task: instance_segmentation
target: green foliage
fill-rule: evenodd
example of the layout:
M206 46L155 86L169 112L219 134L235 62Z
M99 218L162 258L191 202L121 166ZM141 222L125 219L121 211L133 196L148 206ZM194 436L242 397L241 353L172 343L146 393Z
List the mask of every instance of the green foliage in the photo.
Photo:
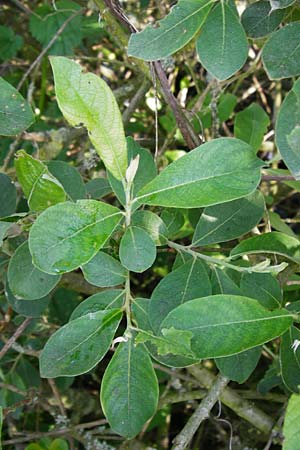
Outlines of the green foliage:
M80 200L75 203L67 202L58 204L49 208L40 215L32 227L30 232L29 241L29 246L33 259L33 263L41 270L47 273L52 274L62 273L71 271L86 263L93 258L111 235L121 218L121 212L116 208L106 204L92 200Z
M107 168L117 179L123 180L127 166L127 147L120 113L115 99L108 85L100 78L90 73L83 74L81 66L69 59L61 57L52 57L50 61L53 69L58 104L63 114L70 124L74 126L83 125L88 129L89 137Z
M287 166L296 179L300 179L300 157L298 149L299 147L299 133L300 129L299 125L300 109L299 105L300 85L300 81L298 80L286 97L280 109L276 123L276 142L279 150Z
M226 2L221 2L212 9L202 27L200 35L197 41L197 51L202 64L213 76L219 80L224 80L228 78L240 69L246 61L248 53L248 44L245 32L236 14Z
M142 32L132 35L129 42L128 51L129 55L149 61L161 59L171 55L186 45L193 37L197 32L205 20L215 0L179 0L178 4L173 7L169 15L165 18L157 23L155 27L148 25Z
M156 178L145 186L137 195L137 200L141 203L170 207L193 208L212 205L240 198L254 191L259 182L261 161L256 158L251 147L238 139L220 138L200 146L170 165Z
M107 352L111 344L112 340L120 321L121 313L120 309L112 309L108 311L100 311L93 313L89 313L71 321L62 327L55 333L51 336L43 350L40 359L40 371L42 377L53 378L60 376L72 376L81 374L89 371L102 359Z
M59 181L54 177L52 175L44 164L28 155L25 151L22 150L17 153L17 157L15 160L15 166L17 175L23 191L27 199L30 210L37 211L43 210L52 205L66 201L66 194L63 187Z
M55 3L55 11L47 4L42 5L35 9L35 14L31 15L29 28L33 37L39 41L42 47L46 47L53 36L66 21L75 11L80 10L80 6L75 2L68 0L60 0ZM60 37L49 50L49 54L54 55L69 55L73 53L74 48L80 45L82 38L82 34L81 30L82 20L80 14L69 23L66 26Z
M8 60L14 57L23 46L23 40L21 36L15 34L13 30L9 27L1 25L0 28L0 46L1 50L0 59L2 61Z
M5 136L12 136L22 132L28 128L34 122L34 116L29 104L15 88L2 78L0 76L0 135Z
M292 450L296 449L299 443L299 430L297 426L295 429L295 424L297 424L299 419L300 411L300 396L294 393L290 398L287 408L284 423L283 429L284 441L283 446L283 450Z
M31 435L41 441L27 444L27 449L68 450L68 442L52 436L70 436L70 446L90 448L114 448L102 440L103 436L121 448L135 448L136 441L119 444L117 434L132 440L140 433L138 445L168 448L178 425L173 403L191 400L188 408L181 408L181 416L190 420L185 430L193 429L195 400L207 393L192 389L198 384L210 390L204 404L214 396L224 402L234 433L240 428L239 415L259 430L259 442L240 434L240 448L259 447L278 417L278 403L290 399L284 425L284 450L295 450L297 434L294 424L299 414L300 355L299 306L299 195L300 163L299 80L271 81L299 76L299 5L290 0L246 2L243 15L233 1L179 0L171 9L165 4L153 9L150 2L125 2L129 15L123 14L117 2L96 1L94 6L62 0L24 5L14 2L5 8L9 16L17 7L28 16L22 28L24 41L8 27L0 26L1 59L0 100L0 134L6 137L0 142L0 332L1 377L0 411L12 415L3 432L14 440L15 425L21 422L26 429L42 429L42 434ZM222 430L222 439L212 438L213 420L202 435L201 447L226 447L226 431ZM129 36L126 26L139 5L143 7L144 30ZM233 388L214 393L223 377L244 385L240 393ZM253 407L245 399L254 395L259 400L268 393L261 405ZM36 55L36 39L51 56L49 65L44 52ZM96 388L101 384L101 411ZM100 424L106 425L90 432L85 430ZM95 7L103 13L97 22ZM31 106L38 116L35 124ZM23 444L18 435L13 443ZM149 65L140 60L160 62ZM275 141L272 127L276 120ZM213 381L217 369L221 374ZM56 418L58 404L61 415Z
M300 65L299 61L300 51L298 47L300 31L300 22L295 22L285 26L273 34L272 35L264 47L262 55L262 61L270 79L278 79L296 76L300 74ZM284 54L284 59L282 56L282 51Z
M133 438L138 434L148 419L152 417L156 410L158 399L158 382L149 356L144 346L141 345L135 346L134 341L132 336L128 336L127 341L120 344L109 365L102 380L100 397L103 410L113 429L118 433L128 438ZM114 395L118 391L117 402ZM146 389L148 395L144 395Z

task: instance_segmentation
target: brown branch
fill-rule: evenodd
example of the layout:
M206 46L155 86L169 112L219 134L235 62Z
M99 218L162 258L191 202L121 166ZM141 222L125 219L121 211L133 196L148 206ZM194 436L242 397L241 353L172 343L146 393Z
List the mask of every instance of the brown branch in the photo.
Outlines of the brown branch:
M7 352L13 345L18 338L20 337L23 332L31 322L32 318L28 317L30 318L25 319L17 329L13 335L5 344L0 351L0 359L4 358L3 357Z
M172 110L179 128L186 142L187 146L191 149L193 149L201 144L200 138L194 131L185 114L170 89L169 82L159 60L153 63L156 73L161 85L163 95L167 103ZM137 32L137 30L124 13L118 0L103 0L105 4L117 22L121 23L131 33ZM101 4L100 0L96 0L98 8ZM123 45L128 44L123 42Z
M262 175L262 180L265 181L275 181L279 182L284 181L297 181L293 176L289 175Z

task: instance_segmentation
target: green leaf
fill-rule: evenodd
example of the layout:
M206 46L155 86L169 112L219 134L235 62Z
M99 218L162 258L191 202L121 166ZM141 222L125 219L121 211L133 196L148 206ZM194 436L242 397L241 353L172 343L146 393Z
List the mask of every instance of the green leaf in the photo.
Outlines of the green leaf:
M151 267L155 260L156 256L156 247L154 241L144 229L134 226L130 226L125 232L121 240L119 251L119 253L121 264L129 270L135 272L143 272L150 267Z
M157 349L157 355L165 355L169 354L186 356L192 358L195 356L191 349L191 340L193 336L193 333L189 331L182 331L172 328L170 329L162 330L163 337L154 335L147 331L139 331L139 332L135 340L135 344L145 343L149 342L154 345Z
M202 27L199 38L197 40L196 46L200 61L207 71L211 73L216 78L221 81L227 79L239 70L244 64L247 58L248 52L248 44L245 32L239 20L239 18L226 2L220 2L211 10Z
M0 135L7 136L14 136L26 130L34 121L34 116L29 104L16 89L2 78L0 76Z
M49 42L56 34L59 29L74 12L80 9L80 6L75 2L68 0L55 1L55 10L49 5L44 4L35 9L35 14L30 15L29 29L33 37L37 39L41 43L43 47L46 47ZM76 47L80 45L82 38L82 18L79 14L69 22L57 40L56 40L47 53L53 55L71 55Z
M208 297L191 300L171 311L161 324L161 330L174 327L180 330L192 331L193 335L191 348L199 359L214 358L236 354L267 342L281 335L288 329L292 322L292 316L284 310L269 311L262 307L256 300L245 297L226 295L217 295Z
M106 290L95 294L89 297L79 304L73 311L71 315L69 320L73 320L78 318L89 313L94 313L100 310L106 310L114 308L122 308L124 301L124 291L120 289L113 289L111 290Z
M0 26L0 46L1 50L0 59L2 61L7 61L16 56L17 52L22 48L23 44L23 40L21 36L15 34L13 30L9 27L4 26Z
M241 384L245 382L249 377L255 369L257 365L261 355L261 347L255 347L248 350L237 354L222 358L217 358L215 362L222 375L228 378Z
M52 160L45 163L53 176L60 182L64 189L70 199L74 201L86 198L87 194L85 185L81 176L79 172L76 168L71 166L67 163L63 161L56 160Z
M15 160L15 165L16 173L31 210L38 211L45 209L52 205L66 201L66 194L62 185L49 171L46 165L28 155L25 151L22 150L17 153L17 157Z
M280 358L281 374L283 382L287 389L298 394L300 390L300 350L299 346L300 342L300 333L299 329L295 327L291 327L281 338L280 354Z
M167 229L167 236L170 238L174 238L179 232L182 227L183 227L185 220L182 210L178 209L170 208L171 209L164 208L161 215L161 218L165 224Z
M241 20L243 26L248 37L255 39L264 37L273 32L277 28L284 16L284 11L279 10L275 11L271 7L270 3L264 0L259 0L247 6L242 15ZM278 0L275 0L277 4Z
M296 235L290 227L280 216L280 215L274 212L269 210L268 215L270 223L271 226L274 230L279 231L295 238L297 236Z
M268 309L280 308L282 304L282 296L281 289L279 283L275 277L268 273L244 273L242 276L240 285L242 293L246 296L252 298L257 299L261 305Z
M298 449L299 445L300 433L299 426L298 426L300 418L300 395L294 394L290 397L287 408L283 428L283 434L284 438L283 443L283 450L294 450Z
M256 254L265 253L278 254L299 264L300 260L300 244L298 239L294 238L283 233L277 232L271 232L259 235L258 235L245 240L238 244L231 252L231 256L241 256L245 254Z
M34 300L44 297L57 285L61 277L58 275L50 275L37 269L32 263L32 259L28 245L28 240L21 245L17 249L10 260L8 268L8 279L9 285L13 294L17 299Z
M227 274L224 269L222 270L216 266L214 266L212 272L211 280L212 286L212 293L215 294L224 294L241 295L241 291L239 287L235 283Z
M272 34L270 38L265 45L262 52L262 59L264 66L269 78L272 80L292 77L300 74L300 49L299 45L300 33L300 22L293 22L285 26Z
M49 450L69 450L69 448L68 444L65 440L61 439L54 439L49 448Z
M80 65L70 59L62 57L51 57L50 62L53 69L56 95L58 104L64 116L72 126L84 125L88 130L90 139L103 161L108 170L119 180L124 179L127 166L127 148L121 116L116 100L110 88L102 79L91 73L83 73Z
M148 150L140 147L132 138L128 137L126 138L127 146L127 157L129 162L134 159L139 155L139 162L138 167L132 186L132 196L135 197L137 192L145 186L150 181L157 176L157 170L152 156ZM108 179L111 186L121 204L125 205L126 201L124 187L122 182L118 180L109 172L108 175Z
M110 425L114 431L123 436L130 439L136 436L142 429L144 425L155 413L157 406L159 392L158 391L158 382L149 356L144 346L141 345L135 346L133 338L129 338L127 342L121 343L116 351L105 372L102 381L100 398L103 411Z
M189 261L164 277L159 283L154 290L151 297L149 307L149 317L151 326L155 332L158 332L161 324L170 311L187 301L197 298L206 296L211 294L211 285L206 267L199 259L194 258L190 261Z
M165 245L167 241L168 231L166 225L160 217L154 213L150 211L144 210L140 210L133 214L131 222L133 226L136 226L145 230L152 238L156 245Z
M258 190L246 197L222 204L205 208L196 227L193 239L193 246L203 246L231 240L240 236L248 232L258 224L264 213L265 205L263 196Z
M15 185L10 178L5 173L0 173L0 217L6 217L12 215L16 210L17 194Z
M100 251L86 264L81 267L85 278L90 284L100 287L108 287L115 286L121 284L125 282L127 272L117 260L111 256L105 253Z
M199 358L196 359L185 354L181 355L175 354L171 354L159 355L157 352L157 339L164 339L160 336L155 336L149 321L149 308L150 302L148 299L140 298L136 298L133 302L132 307L132 311L135 322L140 330L142 330L155 339L155 343L151 343L151 339L147 340L145 346L146 344L147 349L153 358L161 364L171 367L186 367L194 364L199 362Z
M12 225L12 223L2 221L4 222L0 222L0 247L2 246L3 242L4 239L9 229Z
M299 146L300 138L299 134L300 128L299 124L300 122L300 107L299 103L300 99L300 80L297 80L292 89L285 98L280 108L276 123L275 132L277 146L285 163L293 175L298 180L300 180L300 157Z
M172 163L138 193L137 198L140 203L170 207L194 208L221 203L243 197L254 191L260 180L260 168L263 163L255 156L252 148L247 144L237 139L231 138L219 138L204 144Z
M17 299L12 293L8 283L6 283L5 290L5 295L8 303L15 312L26 317L40 317L44 311L47 307L50 301L50 297L48 296L32 301Z
M234 133L235 137L242 140L246 142L256 151L258 151L263 141L264 136L267 131L270 121L268 116L262 108L261 106L255 103L253 103L242 111L236 114L234 124Z
M201 27L210 10L214 0L180 0L172 9L170 13L163 19L157 22L156 26L149 25L141 32L132 34L128 46L128 55L150 61L162 59L167 57L174 53L186 45L193 37Z
M283 9L287 8L296 2L294 1L296 0L270 0L271 8L272 6L272 11L273 11L277 9Z
M86 190L89 197L97 200L112 192L111 186L106 178L95 178L86 183Z
M88 262L100 249L111 235L121 219L121 212L116 208L107 204L93 200L80 200L75 203L67 202L58 204L51 207L44 211L37 219L30 230L29 241L29 246L33 259L34 266L47 273L53 274L69 272Z
M62 327L52 335L45 345L40 357L40 369L41 377L46 378L54 378L60 376L76 376L87 372L97 365L107 352L111 344L114 335L119 325L122 316L121 309L112 309L109 311L100 311L93 313L89 313L70 322Z

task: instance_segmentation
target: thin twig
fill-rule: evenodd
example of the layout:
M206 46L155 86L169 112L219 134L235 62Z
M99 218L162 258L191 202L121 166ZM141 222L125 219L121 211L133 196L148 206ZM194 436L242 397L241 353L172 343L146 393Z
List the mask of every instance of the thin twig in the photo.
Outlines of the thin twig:
M76 11L70 16L66 19L66 20L60 27L52 38L47 45L33 62L23 76L19 83L17 87L18 90L20 90L24 83L27 78L34 68L37 66L48 51L51 48L58 38L63 32L69 23L78 15L83 13L84 9L83 8L81 9Z
M21 335L30 323L32 319L32 318L28 317L30 318L26 318L17 329L13 335L5 344L0 351L0 359L2 359L2 358L12 346L15 342Z
M219 374L216 378L211 387L209 391L200 404L181 431L176 437L173 442L174 444L171 450L184 450L190 442L201 424L204 420L208 418L211 411L213 407L218 400L224 390L229 382L229 379Z
M76 425L72 427L64 428L58 430L54 430L47 432L30 433L26 436L18 438L7 440L2 442L2 445L6 445L22 443L42 438L47 437L63 436L75 430L87 429L101 426L107 424L107 422L104 418L100 420L81 424Z
M126 125L129 121L132 115L141 101L144 98L150 87L150 81L146 79L142 84L135 94L132 98L129 105L125 110L123 113L122 117L124 125Z

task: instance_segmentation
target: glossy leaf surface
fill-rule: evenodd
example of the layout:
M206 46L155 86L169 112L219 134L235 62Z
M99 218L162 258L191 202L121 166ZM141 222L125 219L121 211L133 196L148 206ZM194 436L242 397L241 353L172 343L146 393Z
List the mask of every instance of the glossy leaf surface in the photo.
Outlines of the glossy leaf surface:
M196 227L193 239L193 246L203 246L220 242L225 242L245 234L257 225L261 219L264 213L265 205L263 196L258 190L246 197L226 203L205 208Z
M125 232L121 240L119 251L119 253L121 264L129 270L135 272L142 272L151 267L156 257L156 249L154 241L144 229L134 226L130 226Z

